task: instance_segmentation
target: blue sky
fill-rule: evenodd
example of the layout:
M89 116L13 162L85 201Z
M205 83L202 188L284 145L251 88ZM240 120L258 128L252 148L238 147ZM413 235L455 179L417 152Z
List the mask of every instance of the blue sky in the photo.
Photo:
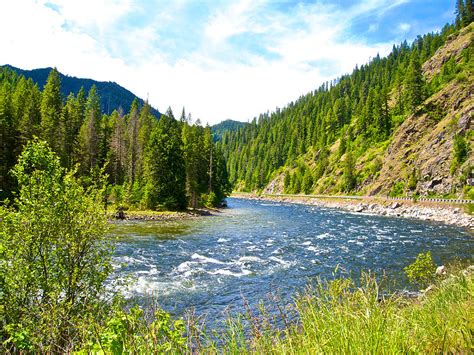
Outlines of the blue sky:
M394 44L406 40L411 41L419 34L439 30L454 18L454 0L407 0L309 1L229 0L225 1L159 0L134 1L130 0L52 0L42 1L12 0L2 5L2 13L7 15L0 22L0 27L5 43L0 54L0 64L9 64L26 69L54 66L67 75L117 82L143 98L149 97L150 103L164 113L169 105L178 114L184 105L187 111L203 122L213 124L228 118L246 121L267 110L271 111L318 87L322 83L349 72L357 64L363 64L378 53L387 55Z

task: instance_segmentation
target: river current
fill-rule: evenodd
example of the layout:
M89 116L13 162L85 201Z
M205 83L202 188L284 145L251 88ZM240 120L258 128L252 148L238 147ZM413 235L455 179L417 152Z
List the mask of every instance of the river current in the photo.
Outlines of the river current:
M229 208L213 216L178 221L134 222L116 223L111 233L119 237L114 255L115 278L131 277L131 284L124 288L125 295L135 297L143 303L152 296L164 308L175 316L182 316L187 309L194 309L197 315L204 315L212 327L228 311L237 310L241 311L244 298L251 306L256 306L261 299L265 302L271 294L278 294L284 302L290 302L293 296L318 277L331 278L336 268L357 276L362 270L371 270L379 274L385 273L401 288L406 286L402 268L413 262L419 252L431 251L435 262L439 264L458 258L472 262L474 258L474 240L471 233L460 228L427 221L356 214L333 209L301 205L228 198Z

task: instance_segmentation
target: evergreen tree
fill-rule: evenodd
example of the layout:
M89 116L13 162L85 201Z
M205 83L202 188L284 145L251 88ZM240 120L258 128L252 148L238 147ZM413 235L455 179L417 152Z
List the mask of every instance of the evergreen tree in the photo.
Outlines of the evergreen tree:
M191 126L185 124L182 129L183 151L185 160L186 172L186 189L191 206L194 210L198 205L199 201L198 200L199 196L204 190L202 185L203 179L201 178L204 169L204 175L207 176L207 166L206 161L202 155L205 152L204 147L204 139L201 128L197 125Z
M42 93L41 110L41 120L42 138L46 140L54 152L60 153L61 148L62 136L61 114L62 110L62 101L60 89L60 79L59 74L56 68L51 70Z
M118 111L114 111L111 116L111 122L112 130L110 142L110 150L108 156L108 165L110 173L111 181L114 185L119 185L123 184L125 178L126 162L127 153L126 134L127 129L125 119Z
M459 29L463 26L465 25L466 11L465 5L463 0L457 0L455 14L456 12L456 18L455 22L456 24L456 28Z
M139 123L139 112L138 101L136 98L132 103L128 117L128 174L128 178L131 185L135 183L137 163L138 153L138 145Z
M76 151L76 154L81 165L81 171L83 174L87 174L93 169L98 167L100 155L101 134L100 130L101 126L100 121L101 117L100 106L100 100L95 85L93 85L88 94L85 111L85 119L79 131L78 144Z
M2 199L9 196L14 187L14 182L9 173L15 162L14 149L14 136L12 133L14 127L13 123L13 114L10 83L5 80L0 88L0 198Z
M38 88L30 79L29 84L28 96L25 104L25 108L22 115L19 119L18 127L19 131L20 146L24 146L28 140L31 140L35 136L40 136L41 113L40 109L41 101L41 93Z
M302 180L302 190L305 194L309 194L312 192L313 184L313 178L310 170L308 169L306 169Z
M414 50L412 54L410 59L410 63L407 71L405 85L405 92L407 107L409 112L414 113L419 105L423 102L424 96L424 85L418 51Z
M463 25L466 26L473 22L474 18L474 14L473 1L471 0L465 0L465 20L463 21Z
M146 157L146 192L145 197L147 206L154 209L162 206L168 209L174 209L181 210L186 208L187 204L185 188L186 178L185 164L182 149L182 142L178 123L174 118L171 109L168 109L166 115L162 115L151 133L150 139L150 143Z
M62 149L63 153L62 160L66 167L72 167L74 159L74 149L77 142L77 137L84 118L83 115L83 107L81 107L81 102L78 96L78 99L71 93L68 97L65 105L62 111L62 127L64 128L63 137L63 147Z

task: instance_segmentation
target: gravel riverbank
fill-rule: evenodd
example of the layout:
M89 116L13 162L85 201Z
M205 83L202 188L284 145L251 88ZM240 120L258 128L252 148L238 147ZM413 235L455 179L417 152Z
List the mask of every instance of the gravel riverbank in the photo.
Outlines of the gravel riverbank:
M303 204L340 209L355 213L361 213L371 215L380 215L396 217L411 218L441 222L466 228L474 232L474 216L467 214L461 205L439 204L434 203L399 201L395 201L381 198L365 199L362 201L353 199L329 198L313 198L303 196L277 196L265 195L264 197L248 194L240 194L233 197L243 198Z
M181 220L200 217L205 216L211 216L220 212L218 210L202 209L198 209L194 210L191 210L179 212L172 212L166 211L162 212L158 211L142 211L138 210L124 211L122 216L120 216L118 211L108 216L108 221L114 223L118 223L121 221L166 221Z

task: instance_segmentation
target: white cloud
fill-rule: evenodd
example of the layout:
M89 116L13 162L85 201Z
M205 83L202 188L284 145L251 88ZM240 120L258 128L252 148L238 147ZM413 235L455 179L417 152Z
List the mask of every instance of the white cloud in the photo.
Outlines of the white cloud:
M64 74L117 82L144 99L149 94L151 104L164 112L169 105L178 114L183 106L197 118L212 123L228 118L247 120L263 112L279 107L316 88L324 81L351 71L355 64L365 63L371 55L388 53L392 43L369 45L357 39L341 40L353 19L364 11L384 11L393 3L385 0L367 0L357 6L344 9L319 4L301 5L291 14L261 10L265 2L244 0L233 2L223 8L217 8L202 27L203 44L171 62L159 41L171 40L159 31L164 22L173 23L173 12L186 4L175 2L173 9L158 12L156 21L138 26L118 29L118 24L126 21L130 11L136 11L138 6L130 1L77 1L57 0L58 11L44 6L44 2L18 0L9 2L3 13L22 15L6 16L0 23L0 30L4 35L0 64L10 64L26 69L56 65ZM244 32L261 36L262 43L255 43L260 49L273 53L275 57L270 59L263 53L242 50L230 45L229 39ZM313 63L322 63L327 67L324 71ZM406 1L398 0L395 5ZM181 16L177 11L174 16Z
M406 33L411 30L411 25L408 23L399 23L397 27L397 32L400 33Z

